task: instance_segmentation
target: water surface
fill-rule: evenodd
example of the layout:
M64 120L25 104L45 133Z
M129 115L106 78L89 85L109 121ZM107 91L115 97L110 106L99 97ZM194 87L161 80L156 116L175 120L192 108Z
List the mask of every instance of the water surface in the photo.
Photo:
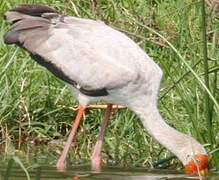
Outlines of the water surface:
M163 180L167 179L172 180L198 179L198 177L190 177L183 174L175 171L159 170L148 170L141 168L128 169L120 168L104 168L102 172L98 173L90 171L90 166L79 166L69 169L64 172L60 172L55 169L57 168L44 166L39 166L28 170L29 176L30 174L31 179L38 180L38 179L43 180L61 179L64 180L79 180L77 179L84 180ZM27 179L25 172L21 168L17 167L12 167L10 173L6 176L7 168L1 167L0 174L0 179L5 180L3 179L16 180L22 180ZM205 179L212 180L219 180L219 174L213 173Z
M120 180L176 180L200 179L197 177L190 177L186 175L181 172L173 170L159 169L133 168L104 167L102 171L98 173L91 171L90 167L87 163L86 166L82 160L79 164L84 164L81 166L72 164L73 162L67 161L68 168L65 172L61 172L57 171L54 165L57 159L57 153L53 153L54 149L59 149L53 145L51 149L49 146L30 146L28 145L18 152L17 150L17 154L8 157L4 154L0 155L0 180L27 180L27 172L31 180L53 180L57 179L64 180ZM210 180L219 180L219 172L212 173L205 179Z

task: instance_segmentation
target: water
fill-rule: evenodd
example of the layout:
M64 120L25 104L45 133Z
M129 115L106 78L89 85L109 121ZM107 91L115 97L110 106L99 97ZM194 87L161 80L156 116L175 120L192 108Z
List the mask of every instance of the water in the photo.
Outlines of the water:
M64 172L58 172L54 166L57 159L57 154L52 151L54 149L58 149L53 147L48 149L48 146L28 146L23 148L23 150L17 151L16 155L8 157L2 154L0 156L0 180L24 180L28 179L27 174L29 175L31 180L69 180L126 180L175 180L198 179L198 177L189 177L181 172L172 170L151 170L144 168L128 168L108 167L104 167L102 172L98 173L92 172L89 165L84 165L80 166L72 165L72 162L67 163L69 168ZM219 180L219 172L215 173L211 172L207 180ZM25 174L25 170L27 171Z
M181 173L175 171L159 170L148 170L141 168L128 169L116 168L104 168L101 173L97 173L90 171L90 166L79 166L69 169L64 172L60 172L55 169L57 168L44 166L40 166L38 167L30 168L28 171L31 180L51 180L55 179L66 180L79 180L77 179L84 180L167 180L165 179L172 180L179 180L194 179L198 179L198 177L189 177ZM23 180L27 179L27 175L25 173L21 168L17 167L13 167L8 175L6 175L7 169L4 167L0 167L0 180ZM219 174L210 174L206 179L209 180L219 180Z

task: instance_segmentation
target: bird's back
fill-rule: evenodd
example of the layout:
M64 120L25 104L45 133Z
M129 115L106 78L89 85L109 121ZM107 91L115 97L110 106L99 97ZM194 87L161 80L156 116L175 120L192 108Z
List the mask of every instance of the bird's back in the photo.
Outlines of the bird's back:
M140 47L124 34L100 22L88 19L72 17L57 13L54 9L43 5L19 5L18 7L11 10L6 13L7 20L13 23L12 27L5 36L5 42L11 44L16 44L26 49L37 62L46 67L57 76L76 87L82 88L86 90L107 90L122 87L135 80L141 78L142 83L147 80L149 76L152 76L154 71L159 68L144 52Z

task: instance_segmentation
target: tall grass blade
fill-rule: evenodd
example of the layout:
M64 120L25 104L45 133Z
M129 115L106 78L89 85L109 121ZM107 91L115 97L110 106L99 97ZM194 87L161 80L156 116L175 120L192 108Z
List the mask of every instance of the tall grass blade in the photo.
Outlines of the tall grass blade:
M6 171L4 176L4 180L9 180L9 178L11 174L12 167L14 163L14 162L13 158L9 160L8 163Z
M211 92L209 84L209 76L208 59L208 53L207 42L206 35L207 37L206 28L207 27L206 20L205 4L205 0L202 0L201 2L202 26L202 38L203 54L204 72L204 79L206 88ZM209 95L206 90L204 93L205 103L205 116L207 124L208 134L209 140L212 146L214 142L213 136L212 125L212 116L213 108L211 108L210 103L211 103L210 100Z
M16 163L20 165L21 169L22 168L26 175L28 180L30 180L30 176L27 170L21 161L17 156L14 156L13 159Z

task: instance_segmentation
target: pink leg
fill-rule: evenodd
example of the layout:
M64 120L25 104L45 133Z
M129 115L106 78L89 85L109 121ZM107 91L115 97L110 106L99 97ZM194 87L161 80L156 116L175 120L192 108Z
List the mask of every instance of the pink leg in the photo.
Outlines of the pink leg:
M106 128L108 124L108 120L109 121L112 109L112 104L109 104L108 103L107 108L105 112L104 119L101 125L100 133L98 137L97 141L95 145L94 150L91 157L91 166L92 170L97 171L97 172L101 171L101 150L104 138L105 132L106 132Z
M77 131L77 129L79 125L82 118L84 112L86 108L85 106L79 106L79 108L75 121L73 122L71 131L65 144L65 146L63 151L61 155L56 164L56 168L61 171L64 171L66 168L66 161L65 161L70 147L72 142L73 142L75 136Z

